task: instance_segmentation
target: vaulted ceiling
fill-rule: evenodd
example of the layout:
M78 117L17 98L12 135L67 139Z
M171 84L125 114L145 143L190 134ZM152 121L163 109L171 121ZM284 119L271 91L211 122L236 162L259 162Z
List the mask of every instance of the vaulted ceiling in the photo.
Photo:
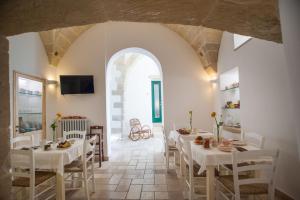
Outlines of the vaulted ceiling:
M180 24L206 27L254 37L277 42L282 42L278 6L278 0L154 0L61 0L28 0L24 1L16 0L2 0L0 3L0 33L7 36L13 35L26 32L36 32L66 27L83 25L113 21L148 22L168 24Z
M77 38L88 29L94 25L86 25L84 26L80 26L64 28L51 30L49 31L44 31L39 33L47 54L49 62L52 65L57 66L60 60L64 55L67 51L68 49Z
M59 1L51 0L27 0L25 1L15 0L0 1L0 33L4 35L9 36L26 32L38 32L60 28L99 23L110 21L147 22L167 24L182 24L180 25L166 25L171 29L178 33L192 45L201 58L203 63L206 68L215 68L218 44L214 42L203 43L199 44L197 38L201 38L213 29L246 35L266 40L277 42L282 42L278 5L278 0L154 0L63 0ZM66 40L64 45L58 51L54 44L49 44L49 38L54 41L65 36L58 31L51 31L48 36L46 48L50 49L48 52L51 63L57 63L69 45L70 41L79 36L77 32L70 39ZM206 30L202 27L212 28ZM53 58L53 54L58 56Z
M204 67L208 70L212 70L217 71L217 59L221 36L222 36L222 32L214 29L207 28L200 26L179 25L175 24L166 24L165 26L178 34L192 46L195 51L198 55ZM49 61L51 65L57 66L60 60L64 55L75 40L82 34L94 25L86 25L84 26L77 26L73 27L56 29L48 31L44 31L39 33L44 45Z

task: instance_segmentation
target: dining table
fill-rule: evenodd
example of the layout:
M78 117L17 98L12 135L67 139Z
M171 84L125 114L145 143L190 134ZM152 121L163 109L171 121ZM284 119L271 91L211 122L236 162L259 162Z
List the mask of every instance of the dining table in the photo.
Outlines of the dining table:
M198 136L200 136L204 138L209 138L214 136L214 134L210 132L202 130L200 130L193 132L189 134L181 134L176 130L171 130L168 136L169 141L174 142L176 147L179 148L178 143L179 145L179 138L182 137L184 141L185 140L190 140L190 138L194 139L195 138Z
M206 188L207 200L214 200L215 198L215 184L214 186L215 178L215 168L219 166L220 165L228 164L232 164L232 153L233 151L237 151L237 149L233 147L232 149L233 150L228 152L222 151L217 147L211 147L207 149L202 146L204 145L199 145L194 143L194 141L190 141L191 145L191 148L192 158L196 163L200 165L200 170L199 168L198 174L200 174L206 170L206 182L207 186ZM254 146L245 144L245 146L242 146L243 149L248 151L255 150L259 150L259 148L255 147Z
M80 157L83 153L84 140L79 139L81 140L75 140L71 142L71 146L66 148L58 148L56 143L55 143L51 146L54 146L48 150L44 150L44 148L40 147L34 150L35 166L36 169L43 170L55 171L56 173L56 199L59 200L65 200L65 193L64 170L64 165L69 164L73 161ZM21 155L18 159L22 159Z

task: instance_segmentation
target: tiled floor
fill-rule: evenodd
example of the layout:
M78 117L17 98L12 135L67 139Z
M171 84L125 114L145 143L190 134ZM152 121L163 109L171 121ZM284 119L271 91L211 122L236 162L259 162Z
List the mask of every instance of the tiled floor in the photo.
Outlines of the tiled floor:
M154 199L162 199L183 200L183 190L182 181L178 179L175 170L171 170L167 173L163 151L163 139L161 133L155 133L154 137L146 140L142 140L134 142L130 140L117 140L112 143L112 155L108 162L104 162L102 167L95 170L96 185L96 189L95 193L91 194L91 199ZM74 200L84 199L84 193L82 189L77 191L67 192L67 199Z

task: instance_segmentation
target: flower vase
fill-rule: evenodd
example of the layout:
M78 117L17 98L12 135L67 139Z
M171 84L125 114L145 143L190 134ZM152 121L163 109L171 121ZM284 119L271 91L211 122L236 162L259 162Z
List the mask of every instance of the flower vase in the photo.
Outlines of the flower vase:
M56 140L56 130L54 129L52 129L52 141L55 142Z
M220 143L220 139L219 130L219 126L217 126L217 139L218 145Z

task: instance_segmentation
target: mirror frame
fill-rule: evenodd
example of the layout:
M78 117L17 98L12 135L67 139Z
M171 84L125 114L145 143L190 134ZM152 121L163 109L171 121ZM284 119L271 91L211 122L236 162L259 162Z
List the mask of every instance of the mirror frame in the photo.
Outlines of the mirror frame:
M16 134L16 112L17 104L16 106L17 100L16 92L17 86L17 79L20 77L36 81L41 82L43 86L42 87L42 124L41 139L45 139L46 137L46 79L41 78L39 77L26 74L17 71L13 71L13 128L12 126L13 137L14 137L18 136Z

